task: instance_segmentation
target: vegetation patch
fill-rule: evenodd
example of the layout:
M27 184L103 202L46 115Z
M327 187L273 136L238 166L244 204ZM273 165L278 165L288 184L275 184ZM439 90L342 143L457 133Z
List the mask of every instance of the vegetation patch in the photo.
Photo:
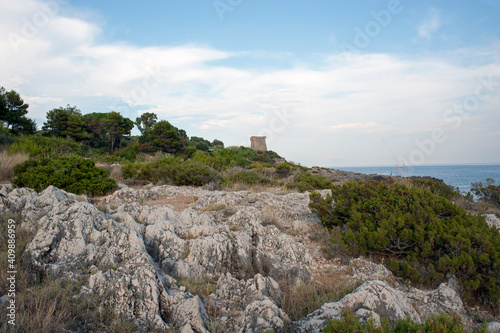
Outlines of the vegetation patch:
M8 153L10 154L21 153L28 154L32 158L44 158L55 157L65 155L78 155L83 156L88 148L78 143L70 141L64 138L56 137L45 137L34 135L24 136L17 139L14 143L9 146Z
M188 292L192 293L192 294L200 296L205 302L208 302L210 294L212 294L216 289L217 280L213 276L206 275L202 278L197 278L181 277L176 279L179 286L184 286Z
M332 188L332 194L323 199L319 193L311 193L310 207L315 214L320 217L323 224L330 228L337 227L339 232L337 240L345 252L355 256L367 254L386 258L387 267L397 276L428 285L443 281L447 274L454 274L459 280L463 290L463 296L467 299L473 298L483 304L490 305L498 311L498 302L500 298L500 238L499 231L488 226L483 217L469 214L462 208L443 197L417 187L409 188L406 185L372 181L370 182L350 182Z
M202 208L201 211L201 212L214 211L220 211L225 209L226 207L227 206L223 203L218 203L214 204L211 204L207 206Z
M404 178L408 179L408 183L404 185L406 185L409 187L418 187L431 192L436 195L449 199L453 199L460 196L459 189L445 183L441 179L427 178Z
M258 185L264 185L269 183L272 181L268 178L264 177L262 177L250 171L243 171L227 176L225 179L225 183L235 184Z
M172 156L167 156L157 161L143 165L139 172L139 176L141 179L150 181L156 183L160 181L177 185L188 185L201 186L217 179L217 176L209 167L195 163L192 161L183 161Z
M465 333L470 331L465 328L457 315L453 314L452 315L444 314L437 316L431 316L422 324L415 323L409 318L399 320L395 323L391 324L388 320L382 319L380 326L376 325L375 320L371 317L366 323L362 323L359 318L354 315L352 311L344 311L340 319L328 320L327 325L322 332L329 333L364 332L367 333ZM475 328L472 332L488 332L485 325L482 327Z
M84 194L93 196L98 195L103 195L113 190L117 187L116 183L112 178L108 177L105 170L95 167L94 161L75 156L50 159L44 158L39 161L31 159L14 167L14 172L15 178L11 182L18 187L29 187L39 192L51 185L76 194Z
M308 172L301 172L296 178L295 182L286 184L287 189L297 189L299 192L312 191L319 189L330 189L333 185L332 181L323 176L319 175L314 175Z

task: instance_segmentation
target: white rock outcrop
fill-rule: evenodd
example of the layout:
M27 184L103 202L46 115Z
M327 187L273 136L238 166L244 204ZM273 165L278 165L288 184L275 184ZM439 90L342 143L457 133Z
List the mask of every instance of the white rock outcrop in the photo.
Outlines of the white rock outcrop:
M320 332L328 319L339 319L344 309L349 309L361 318L368 319L371 313L376 322L380 323L381 317L393 320L403 319L408 317L418 323L423 322L428 315L433 314L438 315L442 312L465 315L464 305L455 290L448 286L450 282L441 284L437 289L430 291L423 291L413 288L393 288L387 282L378 280L371 280L364 283L353 292L345 296L339 302L326 303L319 309L310 314L299 322L297 331L304 332ZM467 324L472 325L464 316L464 320Z

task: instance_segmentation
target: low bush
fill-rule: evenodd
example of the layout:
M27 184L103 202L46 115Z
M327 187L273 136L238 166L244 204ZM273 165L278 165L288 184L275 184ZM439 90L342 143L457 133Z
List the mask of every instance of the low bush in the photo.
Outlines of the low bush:
M354 332L377 333L463 333L470 332L464 326L458 316L454 314L451 315L445 314L438 316L431 316L422 324L415 323L409 318L398 320L396 323L392 324L382 318L380 326L376 325L373 318L368 319L366 323L361 323L360 319L354 315L351 311L344 311L340 319L328 320L327 325L322 332L329 333L345 333ZM473 332L487 332L486 326L474 328Z
M463 209L447 199L420 188L409 188L402 184L393 184L373 182L350 182L332 188L332 194L323 199L319 193L311 193L310 198L310 206L313 212L320 217L323 224L328 227L338 227L341 231L339 241L343 250L353 256L369 254L387 258L388 268L396 275L419 283L430 284L442 281L447 274L455 274L463 288L463 296L467 298L473 297L480 302L497 308L500 297L500 237L498 229L489 228L483 217L469 214Z
M198 163L206 165L219 171L227 170L233 167L247 167L252 164L252 160L257 153L252 149L243 147L231 147L229 148L221 149L211 153L200 151L199 150L192 154L192 160Z
M291 170L291 167L289 163L281 163L275 167L276 171L277 174L281 176L279 177L285 177L289 175Z
M280 158L280 156L276 153L272 151L257 151L255 155L252 159L253 161L268 164L275 164L275 158Z
M141 148L139 142L135 142L130 144L126 147L119 149L113 153L113 155L118 157L123 160L129 161L130 162L134 162L136 159L139 152Z
M414 186L429 190L434 194L444 197L450 200L459 196L460 196L459 189L445 183L441 180L432 178L410 178L410 182L411 186Z
M28 154L32 158L44 158L55 157L65 155L78 155L83 156L88 152L89 148L83 145L63 138L55 137L45 137L32 135L30 136L23 136L17 139L14 143L9 146L8 152L9 154L22 153Z
M296 189L301 192L309 191L313 191L319 189L328 189L333 186L332 181L323 176L319 175L314 175L308 172L301 172L296 178L296 179L293 183L289 183L285 186L289 189Z
M206 166L198 164L190 160L186 161L181 160L172 156L167 156L154 162L142 165L139 172L139 176L141 179L150 181L156 183L160 181L177 185L188 185L201 186L217 179L217 174Z
M42 191L47 187L51 185L75 194L102 195L114 190L117 186L115 181L107 175L104 170L96 167L94 161L77 156L50 159L44 158L39 161L31 159L14 167L14 172L15 178L11 182L18 187L30 187L37 191Z
M225 183L237 184L235 183L250 185L262 185L270 183L272 181L268 178L264 177L262 177L253 172L249 171L243 171L229 175L225 178Z
M132 179L136 178L139 168L137 164L127 163L121 166L121 174L122 178L127 179Z

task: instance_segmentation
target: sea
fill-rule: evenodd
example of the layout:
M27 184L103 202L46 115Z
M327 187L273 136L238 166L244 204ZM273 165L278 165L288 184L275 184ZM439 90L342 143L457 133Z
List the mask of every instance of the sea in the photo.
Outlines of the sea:
M441 179L447 184L454 187L458 187L459 191L466 193L470 191L472 182L477 182L482 181L484 184L487 177L495 180L494 185L500 185L500 163L493 165L450 165L428 166L412 166L398 169L396 166L378 167L337 167L332 169L336 169L367 174L390 175L396 176L399 175L406 177L413 176L428 176Z

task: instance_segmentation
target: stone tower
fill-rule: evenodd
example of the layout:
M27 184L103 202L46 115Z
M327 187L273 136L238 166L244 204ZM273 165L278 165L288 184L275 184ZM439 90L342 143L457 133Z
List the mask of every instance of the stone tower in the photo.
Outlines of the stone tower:
M266 138L266 136L253 136L250 138L251 142L251 148L255 150L266 151L267 151Z

